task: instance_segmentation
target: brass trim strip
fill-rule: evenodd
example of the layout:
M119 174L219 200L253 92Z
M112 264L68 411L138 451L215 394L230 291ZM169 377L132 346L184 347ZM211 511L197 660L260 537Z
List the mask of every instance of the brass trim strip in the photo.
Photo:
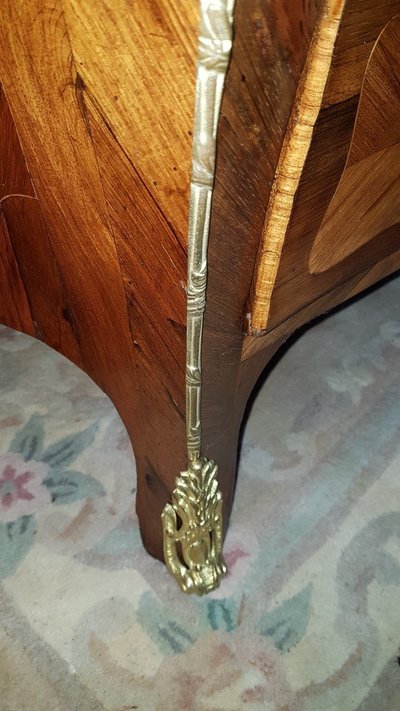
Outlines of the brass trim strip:
M171 504L167 504L162 515L164 534L164 555L167 566L184 591L202 594L215 588L226 570L222 557L222 497L218 487L216 464L201 456L201 400L202 382L201 363L203 326L206 297L207 269L207 254L212 193L215 173L216 136L224 83L231 52L234 0L200 0L200 27L195 100L192 166L190 197L188 241L186 396L186 426L189 469L177 478Z

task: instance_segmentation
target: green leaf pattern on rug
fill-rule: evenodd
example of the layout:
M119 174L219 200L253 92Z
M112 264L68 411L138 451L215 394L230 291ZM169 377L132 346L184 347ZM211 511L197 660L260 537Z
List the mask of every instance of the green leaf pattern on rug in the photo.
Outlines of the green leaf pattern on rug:
M19 454L27 461L34 459L39 459L43 450L45 433L44 432L43 418L37 413L35 413L14 437L9 448L9 452L14 452Z
M13 521L0 524L0 579L3 579L13 574L21 561L25 556L32 545L36 531L36 526L34 514L29 516L23 516Z
M218 600L212 599L207 601L206 605L204 609L207 610L207 620L212 630L223 630L229 632L233 631L236 626L237 613L236 606L233 600L229 599Z
M88 447L92 444L95 435L98 428L97 422L82 431L69 435L49 447L39 458L53 468L64 468L68 466Z
M287 652L301 640L305 633L308 625L310 614L310 602L312 587L310 582L300 593L285 601L278 607L270 612L266 613L260 620L258 628L259 633L272 638L275 645L281 652Z
M45 484L51 493L52 501L57 504L66 504L83 498L99 496L105 495L105 490L101 483L93 477L82 473L78 471L67 470L59 472L56 471L46 478L43 483Z
M195 630L188 631L185 626L184 619L182 618L175 619L166 614L166 609L157 599L152 593L144 593L141 597L137 612L137 616L139 621L150 637L159 647L161 651L167 654L177 654L183 652L192 645L196 637Z
M99 424L93 424L81 431L71 434L44 448L45 438L43 418L36 412L15 435L12 440L7 454L0 456L0 580L14 573L32 545L36 531L36 513L41 509L51 504L68 504L78 500L106 495L101 483L95 478L87 474L66 468L93 442Z
M175 618L171 616L168 610L152 593L146 592L141 596L137 614L138 620L151 639L155 642L162 652L170 655L184 652L198 639L205 633L214 631L231 632L236 629L237 611L237 605L233 599L227 598L221 600L207 599L197 600L193 598L189 598L184 610L182 607L180 616Z

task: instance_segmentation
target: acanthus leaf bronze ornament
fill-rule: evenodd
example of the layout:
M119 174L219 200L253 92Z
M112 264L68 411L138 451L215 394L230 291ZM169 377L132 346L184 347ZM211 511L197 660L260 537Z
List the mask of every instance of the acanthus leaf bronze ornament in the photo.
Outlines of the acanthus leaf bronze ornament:
M203 594L211 591L217 586L222 575L227 571L222 556L222 497L218 487L216 463L203 458L190 463L189 469L178 477L172 497L172 503L165 506L162 516L164 531L164 555L169 568L184 592Z

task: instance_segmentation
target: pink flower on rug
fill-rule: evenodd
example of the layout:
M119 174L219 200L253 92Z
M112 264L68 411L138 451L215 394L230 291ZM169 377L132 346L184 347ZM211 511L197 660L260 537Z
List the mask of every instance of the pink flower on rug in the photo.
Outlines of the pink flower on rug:
M19 454L9 453L0 457L0 522L7 523L25 515L33 514L51 501L50 492L43 483L48 473L48 466L41 462L30 461L26 462Z
M257 539L248 527L232 525L228 533L224 549L224 557L228 571L227 575L223 579L219 588L209 594L211 599L223 599L233 595L242 588L242 580L257 573L255 562L259 553L259 543Z

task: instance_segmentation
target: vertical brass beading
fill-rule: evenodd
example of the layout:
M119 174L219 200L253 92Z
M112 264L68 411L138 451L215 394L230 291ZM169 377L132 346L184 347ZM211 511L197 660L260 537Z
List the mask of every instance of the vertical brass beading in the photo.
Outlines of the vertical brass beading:
M206 593L218 586L221 577L226 571L222 556L222 497L218 485L216 464L201 456L201 400L202 382L201 365L203 324L206 299L207 269L207 254L211 204L215 170L216 133L224 83L232 46L232 28L234 0L200 0L200 29L196 83L188 240L187 328L186 383L186 416L188 469L177 478L171 502L165 506L162 516L164 536L164 555L167 566L184 592Z

